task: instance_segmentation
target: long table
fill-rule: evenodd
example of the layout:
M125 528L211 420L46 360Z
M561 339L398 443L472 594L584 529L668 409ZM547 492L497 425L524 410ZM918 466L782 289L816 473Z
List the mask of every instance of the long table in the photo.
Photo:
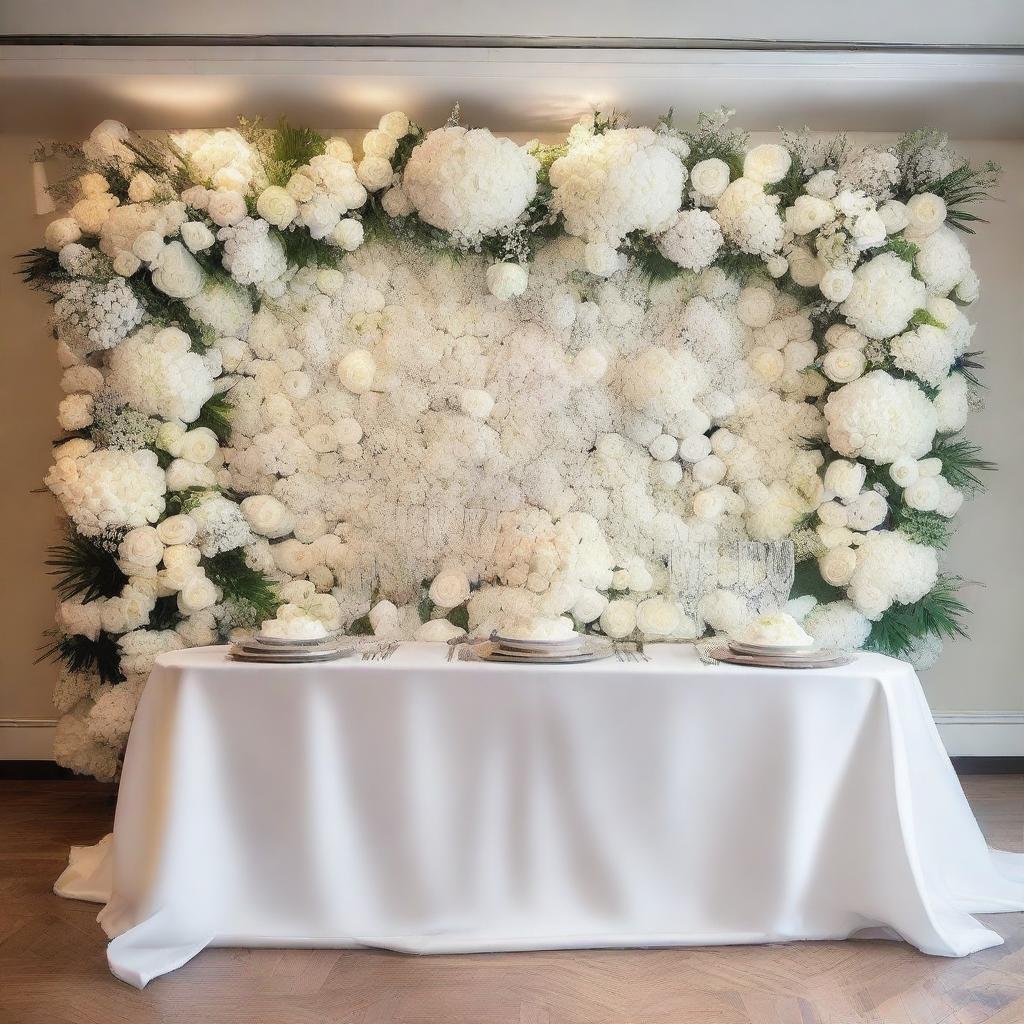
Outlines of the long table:
M930 955L961 956L1002 942L971 914L1024 910L1024 856L988 850L938 736L918 681L908 664L865 653L843 668L791 671L704 665L687 645L648 645L648 663L527 666L448 661L446 645L406 643L387 661L346 660L316 665L249 665L232 662L222 646L162 655L146 686L128 744L113 834L94 848L76 848L55 890L62 895L99 900L112 973L137 987L183 965L206 946L380 947L413 953L754 943L869 935L903 939Z

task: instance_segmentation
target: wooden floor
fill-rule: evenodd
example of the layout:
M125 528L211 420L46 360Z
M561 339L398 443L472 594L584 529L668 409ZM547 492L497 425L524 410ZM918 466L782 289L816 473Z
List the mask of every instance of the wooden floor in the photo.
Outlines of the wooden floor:
M49 889L64 864L68 845L92 843L110 828L113 810L111 789L87 782L0 782L0 1023L5 1024L316 1024L583 1024L1022 1024L1024 1020L1024 913L983 918L1007 943L963 959L932 958L899 943L857 942L639 951L586 951L417 957L371 951L206 950L179 972L157 980L141 993L115 980L106 969L103 935L95 922L96 906L56 898ZM1024 777L972 776L962 781L992 845L1021 851L1024 822Z

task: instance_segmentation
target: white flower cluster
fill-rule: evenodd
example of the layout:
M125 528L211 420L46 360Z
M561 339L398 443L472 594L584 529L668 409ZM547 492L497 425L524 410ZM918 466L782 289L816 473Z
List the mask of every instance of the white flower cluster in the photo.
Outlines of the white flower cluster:
M115 645L125 682L113 686L87 674L65 673L58 688L60 760L101 777L113 776L143 680L158 653L207 643L261 624L237 617L222 573L241 563L274 582L281 604L265 630L290 638L344 628L437 641L518 623L559 636L574 626L615 638L679 639L741 628L753 615L735 568L725 567L685 608L667 567L673 550L691 545L792 539L841 599L786 607L821 644L853 650L891 608L918 602L938 581L937 550L920 541L964 501L940 455L944 438L965 425L971 398L959 366L974 330L959 307L977 297L978 283L942 198L924 189L952 159L943 146L917 147L906 166L896 150L847 150L831 161L770 143L731 153L724 139L694 160L682 134L583 119L562 146L525 145L454 124L425 134L395 111L364 137L358 162L344 138L321 139L282 172L239 131L185 132L174 139L193 183L177 194L173 175L138 169L139 140L115 121L99 125L84 148L92 169L78 180L80 199L46 229L62 370L61 427L80 436L58 446L46 481L79 534L109 552L128 581L117 595L61 603L58 623L65 636ZM364 245L365 217L391 218L397 241ZM455 263L435 259L436 247L487 252ZM912 653L923 664L937 652L924 641Z

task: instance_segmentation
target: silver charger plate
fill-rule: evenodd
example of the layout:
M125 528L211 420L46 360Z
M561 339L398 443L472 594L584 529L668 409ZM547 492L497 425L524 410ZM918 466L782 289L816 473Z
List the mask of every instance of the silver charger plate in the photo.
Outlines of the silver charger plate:
M817 654L821 649L816 645L795 645L791 646L773 645L760 645L733 640L729 640L727 646L733 651L740 654L755 655L801 656Z
M229 651L229 656L232 660L250 663L290 664L320 663L343 659L351 656L355 653L352 648L331 650L322 652L314 651L300 653L296 652L284 652L276 653L268 652L250 653L243 649L233 648Z
M232 645L233 649L247 654L275 656L289 654L301 656L308 656L314 654L339 653L350 653L356 645L349 643L329 642L315 647L311 646L268 646L252 640L243 640Z
M589 640L582 650L575 650L561 654L550 652L527 653L504 650L492 641L471 645L472 655L481 660L496 663L528 665L569 664L585 663L610 658L613 652L611 643L599 644Z
M579 634L563 640L553 640L549 641L508 638L495 633L491 637L491 641L503 650L533 653L544 653L561 654L573 651L578 651L584 646L585 638Z
M811 656L761 655L750 655L738 653L725 646L708 650L708 656L716 661L743 666L786 669L810 669L838 667L852 663L854 657L832 650L819 650Z
M306 639L291 639L268 637L258 633L248 641L269 647L313 647L336 642L345 636L339 631L333 631L320 638Z

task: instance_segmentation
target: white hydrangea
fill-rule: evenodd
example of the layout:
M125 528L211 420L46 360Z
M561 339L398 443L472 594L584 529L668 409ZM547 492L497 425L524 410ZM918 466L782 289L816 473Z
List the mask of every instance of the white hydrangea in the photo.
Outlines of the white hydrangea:
M948 331L929 325L921 325L914 330L899 336L890 343L890 350L896 367L914 375L930 386L937 387L946 380L956 357L953 340Z
M955 289L971 270L970 255L956 231L946 227L942 227L923 238L915 240L919 250L914 259L914 264L930 294L945 296Z
M45 482L61 503L62 507L80 533L86 536L97 536L110 529L132 528L157 522L164 509L165 479L154 452L147 450L131 452L109 449L87 452L75 457L59 457L48 473Z
M723 236L719 223L705 210L687 210L679 213L669 229L657 236L656 243L662 254L679 266L692 271L699 271L711 266L723 243Z
M848 590L849 599L868 619L877 620L893 603L910 604L923 598L934 587L938 573L938 564L935 549L909 541L899 531L875 531L865 534L857 552L857 562Z
M838 453L850 457L865 458L880 464L890 463L903 456L918 458L928 454L937 428L937 415L932 404L922 390L913 382L894 378L883 370L875 370L829 394L824 409L829 442Z
M412 151L402 176L402 189L422 220L449 233L462 245L474 245L482 237L511 227L524 212L537 193L537 176L540 166L535 157L509 139L495 137L489 130L449 126L430 132Z
M725 237L743 251L756 255L769 256L779 250L785 235L785 227L777 209L779 201L778 197L767 194L762 184L742 176L730 184L719 199L714 215L720 226Z
M214 380L207 363L201 355L191 351L189 336L177 328L156 329L147 326L113 350L109 358L108 386L133 408L148 415L191 422L198 417L203 405L214 395Z
M206 498L189 513L197 528L196 544L204 557L212 557L217 554L250 544L256 540L247 520L238 504L220 495L215 494Z
M870 620L850 601L842 600L815 605L803 620L803 627L821 647L832 650L843 651L852 651L862 648L870 633L871 625Z
M114 348L145 319L145 310L128 284L119 277L98 285L84 280L74 281L60 287L60 297L54 305L54 318L60 337L75 350L83 354L93 351Z
M840 308L841 312L856 329L868 338L883 339L894 336L904 331L916 310L925 306L926 292L924 283L913 276L911 265L893 253L882 253L863 264L855 271L852 289Z
M579 141L551 165L552 208L563 215L568 234L593 242L602 242L617 247L626 235L636 230L659 234L670 226L680 206L686 171L679 158L662 143L656 133L646 128L612 129Z
M240 285L265 284L276 280L287 271L287 260L283 245L278 238L270 233L270 226L266 220L246 217L234 226L221 229L217 237L224 242L223 265Z

